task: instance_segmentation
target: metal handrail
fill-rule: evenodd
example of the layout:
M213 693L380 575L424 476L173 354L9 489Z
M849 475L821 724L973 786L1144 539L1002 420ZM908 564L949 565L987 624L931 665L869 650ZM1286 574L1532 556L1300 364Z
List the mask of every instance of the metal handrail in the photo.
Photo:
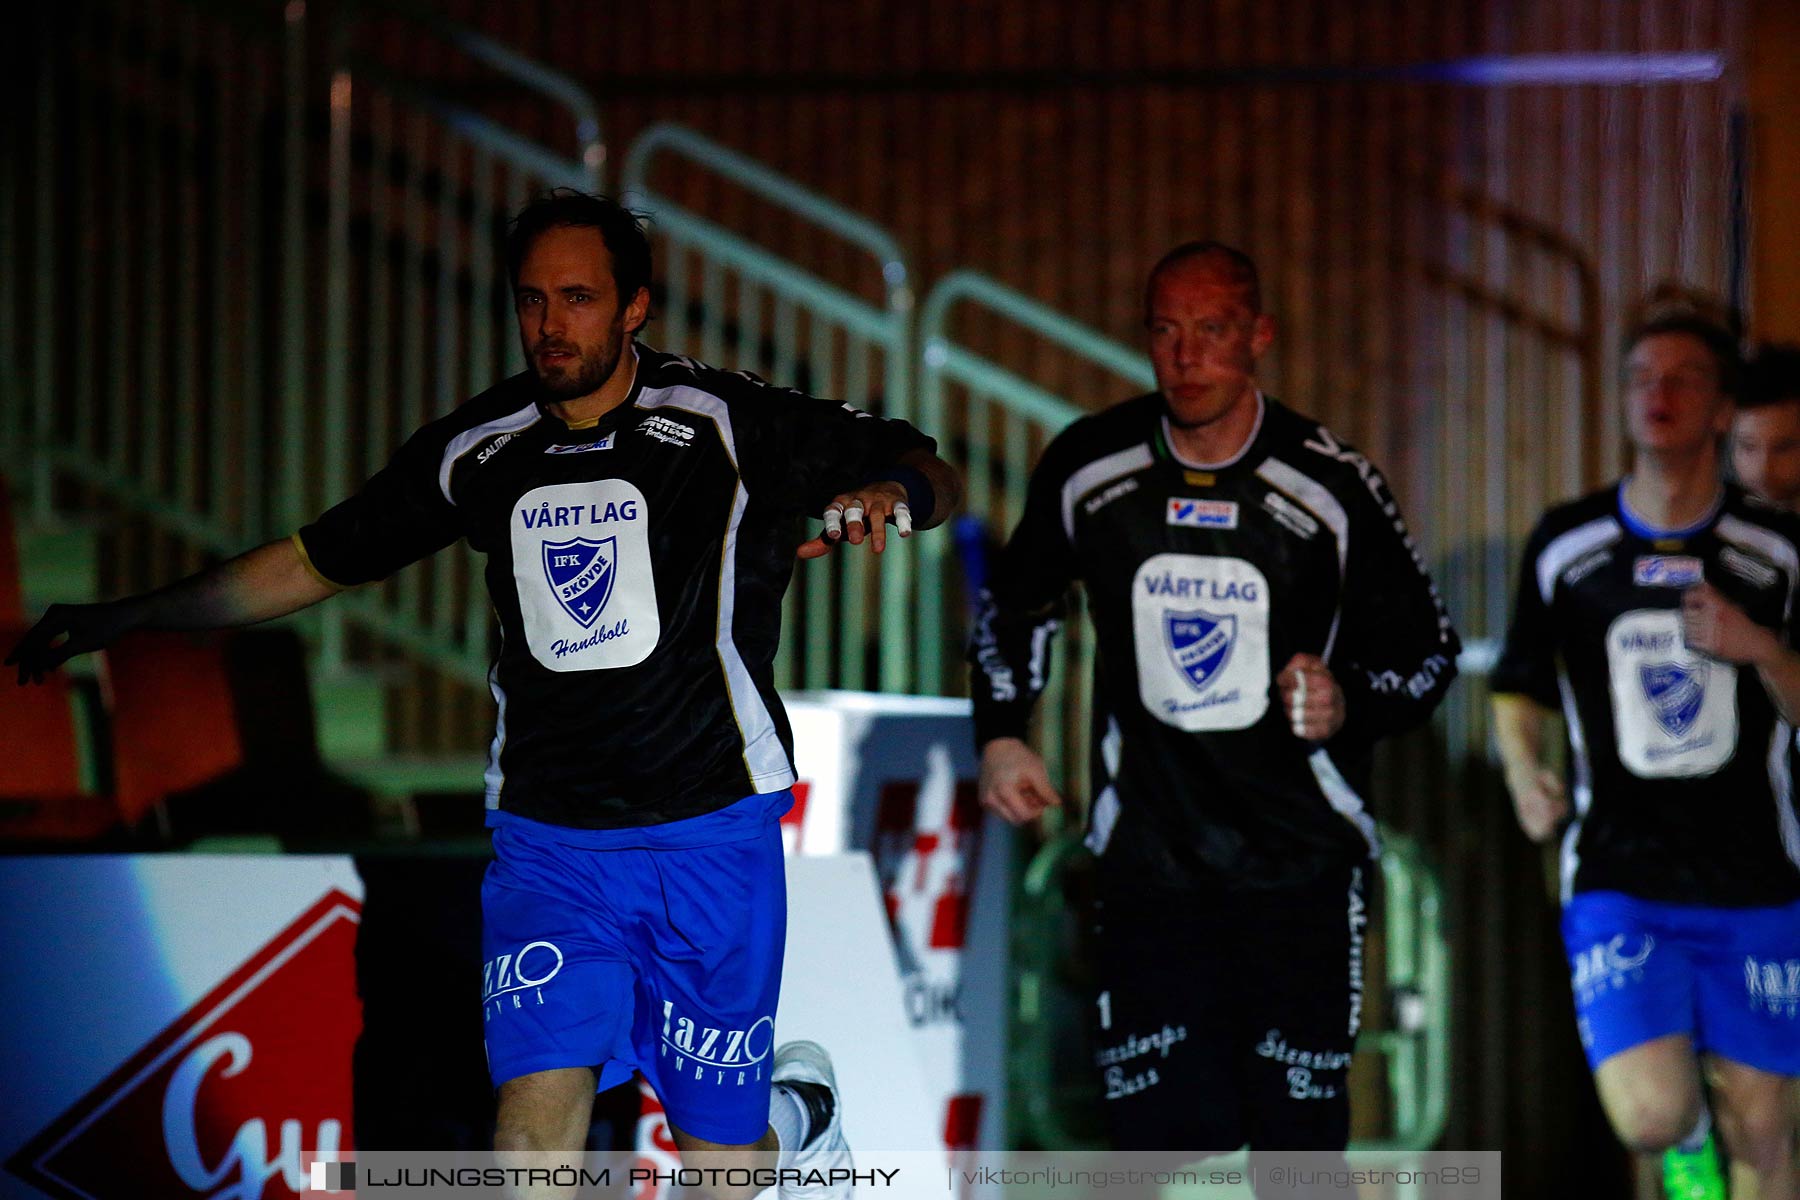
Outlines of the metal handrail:
M655 229L671 241L671 264L665 272L671 337L678 341L688 332L683 254L694 253L706 279L702 359L724 350L724 273L728 269L831 327L836 326L884 352L881 404L886 417L912 418L912 274L905 253L889 231L774 170L687 127L668 122L652 125L638 136L624 158L621 190L628 204L649 211ZM670 155L720 177L864 252L879 270L883 288L882 303L870 303L770 253L655 190L648 181L655 161ZM813 566L803 600L792 593L785 605L777 681L813 687L863 687L862 647L846 635L841 643L834 676L822 653L808 653L805 680L796 679L792 657L802 629L821 631L831 626L830 593L816 573L835 569L841 596L859 596L867 585L868 555L836 555L836 567ZM914 578L911 544L892 540L880 564L881 619L877 675L880 691L909 691L914 633L911 624ZM736 342L740 367L760 354L758 318L740 307ZM793 358L793 315L775 321L776 362ZM859 406L868 400L866 370L852 382L848 368L844 398Z
M921 424L942 438L950 431L946 384L955 382L967 390L967 506L998 538L1008 531L995 527L1000 510L1015 520L1022 508L1030 472L1029 449L1031 428L1053 436L1086 411L957 341L949 331L952 313L960 306L978 306L1118 376L1127 387L1148 391L1155 382L1146 356L979 272L961 269L942 277L929 293L921 309L919 386ZM1083 778L1086 772L1068 769L1085 760L1085 721L1071 748L1065 700L1073 687L1072 703L1084 714L1091 671L1091 641L1079 627L1079 612L1070 613L1066 652L1055 660L1041 710L1045 715L1039 741L1054 778ZM919 655L916 672L920 691L935 692L944 688L943 609L940 603L922 603L916 614ZM921 547L923 579L947 584L951 550L945 539L928 539ZM1001 417L1002 446L991 455L988 405ZM1000 467L1005 487L996 497L990 479L995 461Z
M1399 1027L1374 1033L1367 1041L1387 1056L1389 1093L1394 1097L1395 1127L1387 1138L1357 1142L1354 1149L1426 1151L1436 1144L1447 1122L1451 1023L1449 948L1443 929L1441 882L1414 839L1384 830L1383 873L1387 979L1390 997L1401 996L1405 1002L1394 1005L1392 1015Z
M606 154L596 103L575 80L405 0L361 0L340 13L331 36L330 139L322 432L326 445L354 445L350 396L353 298L351 232L353 176L353 104L364 91L429 117L477 158L467 188L474 229L483 229L504 218L508 197L494 197L483 173L501 167L515 181L530 179L536 185L598 190ZM394 587L360 590L320 614L321 658L328 667L342 660L346 618L368 626L390 642L468 682L480 683L488 670L486 605L478 572L468 565L459 579L452 556L443 555ZM574 120L577 150L573 157L543 145L456 101L405 79L353 46L355 29L371 16L400 17L518 84L565 108ZM486 288L473 284L466 312L470 347L453 347L466 316L456 294L454 237L463 189L450 186L455 167L421 160L418 147L407 160L408 181L416 181L429 169L439 171L436 244L427 244L421 230L412 248L402 307L423 308L427 300L419 276L426 255L437 254L437 349L476 358L475 346L505 345L509 334L502 319L484 305ZM349 453L328 458L323 473L327 500L344 493L354 484ZM434 411L446 411L465 397L442 362ZM491 247L476 246L469 274L483 283L491 278ZM432 579L428 616L417 602L421 570ZM384 133L371 135L378 170L392 147ZM467 373L467 384L478 390L490 383L477 363ZM382 411L397 398L371 395L369 408ZM397 402L406 410L415 407L404 384ZM380 251L374 248L371 259L379 270Z
M669 206L669 198L656 196L646 184L652 160L660 153L674 153L725 177L739 185L862 248L878 262L887 292L887 309L892 312L906 312L912 308L911 275L907 259L896 238L886 229L766 166L681 124L661 121L646 128L628 149L622 173L622 192Z
M348 14L352 21L374 14L404 19L508 78L565 107L575 119L577 143L582 147L579 161L586 174L587 186L598 186L603 177L606 149L597 105L591 94L571 77L530 58L488 36L451 21L438 12L409 0L354 0Z
M1154 386L1154 375L1142 352L1114 341L1037 300L979 272L967 269L952 271L941 278L928 295L921 312L921 339L928 358L936 349L947 350L953 346L944 331L950 309L960 302L973 301L990 309L1146 389ZM1076 414L1082 410L1069 406Z

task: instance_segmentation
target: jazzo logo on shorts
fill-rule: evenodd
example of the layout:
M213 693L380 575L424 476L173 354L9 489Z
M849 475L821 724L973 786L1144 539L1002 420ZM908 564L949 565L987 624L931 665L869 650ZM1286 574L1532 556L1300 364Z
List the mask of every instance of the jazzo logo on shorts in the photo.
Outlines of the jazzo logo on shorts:
M674 1000L663 1000L660 1056L670 1062L674 1074L719 1086L729 1085L740 1086L761 1080L773 1045L774 1032L772 1015L759 1018L746 1029L710 1026L677 1012Z
M559 974L564 964L563 954L556 945L539 939L486 962L483 968L483 1001L485 1018L491 1020L502 1012L545 1003L541 989Z
M1598 942L1577 953L1572 960L1572 986L1579 1000L1585 1003L1610 990L1621 988L1642 979L1642 970L1654 951L1656 944L1654 937L1648 934L1639 935L1635 940L1620 933L1605 942Z
M1752 1008L1757 1011L1792 1019L1800 1015L1800 959L1776 960L1760 960L1752 956L1746 956L1744 967L1746 990Z

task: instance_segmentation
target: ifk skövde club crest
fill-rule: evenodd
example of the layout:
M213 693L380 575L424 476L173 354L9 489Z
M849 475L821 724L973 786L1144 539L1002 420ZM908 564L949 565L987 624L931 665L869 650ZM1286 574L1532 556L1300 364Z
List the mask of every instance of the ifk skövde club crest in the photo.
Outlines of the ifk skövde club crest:
M1170 652L1177 666L1196 691L1205 691L1229 662L1237 635L1238 619L1235 615L1219 615L1198 610L1190 612L1164 611L1164 630Z
M576 538L560 542L547 542L542 545L542 561L546 577L557 600L564 610L584 627L591 626L604 610L612 592L616 575L616 535L600 539Z
M1683 737L1694 725L1703 706L1708 668L1705 663L1690 665L1673 662L1639 665L1640 680L1657 721L1672 736Z

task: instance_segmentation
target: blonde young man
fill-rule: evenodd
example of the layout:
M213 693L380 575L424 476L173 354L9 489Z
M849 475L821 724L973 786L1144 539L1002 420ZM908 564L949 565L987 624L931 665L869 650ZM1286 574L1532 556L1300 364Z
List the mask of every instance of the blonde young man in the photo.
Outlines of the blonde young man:
M1700 1152L1709 1138L1705 1086L1733 1167L1734 1195L1790 1200L1795 1184L1791 1077L1800 1074L1800 817L1793 797L1793 725L1800 712L1796 590L1800 585L1800 522L1720 481L1718 445L1730 426L1737 364L1733 338L1698 315L1678 311L1654 317L1633 330L1626 348L1626 407L1634 470L1621 482L1546 513L1527 544L1513 618L1493 680L1496 736L1520 827L1536 842L1562 836L1563 925L1580 1033L1604 1108L1621 1142L1640 1153ZM1574 793L1545 763L1548 716L1559 709L1568 721Z

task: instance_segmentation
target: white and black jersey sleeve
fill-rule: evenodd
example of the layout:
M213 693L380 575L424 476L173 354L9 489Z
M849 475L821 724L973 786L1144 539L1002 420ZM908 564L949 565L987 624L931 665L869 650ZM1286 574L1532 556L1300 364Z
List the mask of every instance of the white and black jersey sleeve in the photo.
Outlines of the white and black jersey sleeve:
M1066 432L1048 447L1043 460L1030 481L1024 513L997 561L990 584L977 595L969 655L973 670L972 697L977 746L1000 737L1024 738L1034 704L1047 683L1052 643L1063 617L1076 569L1060 508L1068 472L1062 468L1080 435Z
M1489 679L1493 695L1522 695L1552 710L1560 706L1557 677L1557 639L1551 611L1537 568L1551 539L1552 525L1541 518L1528 539L1519 572L1511 618L1499 657Z
M1383 476L1362 455L1338 446L1335 453L1346 456L1362 486L1350 483L1343 501L1350 528L1344 571L1342 617L1328 663L1345 694L1346 724L1331 742L1347 754L1364 755L1379 739L1408 730L1426 721L1455 677L1460 644L1447 611Z

